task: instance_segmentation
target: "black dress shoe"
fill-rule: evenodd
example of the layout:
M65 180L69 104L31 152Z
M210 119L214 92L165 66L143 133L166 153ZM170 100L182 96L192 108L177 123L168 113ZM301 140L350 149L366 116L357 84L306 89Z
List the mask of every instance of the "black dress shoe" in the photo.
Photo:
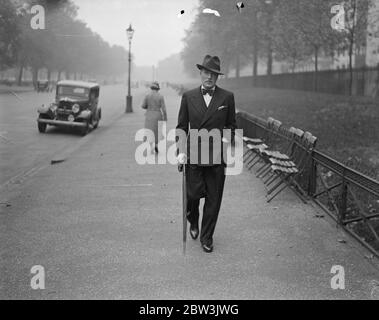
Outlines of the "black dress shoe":
M197 239L199 234L199 230L198 227L194 226L196 227L192 227L192 226L191 224L190 230L190 234L192 239L195 240Z
M203 251L205 251L207 253L211 253L213 250L213 245L208 245L202 244Z

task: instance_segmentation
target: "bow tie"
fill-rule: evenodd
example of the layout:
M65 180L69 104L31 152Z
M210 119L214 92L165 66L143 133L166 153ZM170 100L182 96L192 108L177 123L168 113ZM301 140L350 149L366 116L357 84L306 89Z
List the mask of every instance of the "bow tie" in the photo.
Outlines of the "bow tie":
M203 89L202 87L201 91L203 96L204 95L209 94L211 96L213 95L214 91L214 89Z

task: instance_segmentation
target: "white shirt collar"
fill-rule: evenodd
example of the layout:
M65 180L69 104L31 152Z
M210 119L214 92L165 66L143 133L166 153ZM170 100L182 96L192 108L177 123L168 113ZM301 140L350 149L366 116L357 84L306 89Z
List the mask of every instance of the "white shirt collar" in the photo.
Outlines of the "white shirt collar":
M202 85L201 84L201 89L204 89L209 90L207 89ZM212 87L214 88L208 89L214 91L216 86Z

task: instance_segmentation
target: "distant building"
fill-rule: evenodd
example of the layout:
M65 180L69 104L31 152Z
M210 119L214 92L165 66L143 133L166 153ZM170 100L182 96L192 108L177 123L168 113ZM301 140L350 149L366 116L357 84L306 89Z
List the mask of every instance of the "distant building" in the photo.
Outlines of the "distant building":
M367 30L365 33L364 44L361 46L354 48L354 54L352 58L353 68L370 67L376 67L379 63L379 22L378 18L379 10L379 0L373 0L373 7L367 12L366 12L368 21ZM347 50L346 52L338 52L333 63L333 68L347 68L349 63L349 58Z
M368 26L367 39L366 53L366 57L365 62L367 66L375 66L379 65L379 0L375 0L375 4L369 14L369 21L375 21L376 18L376 23Z

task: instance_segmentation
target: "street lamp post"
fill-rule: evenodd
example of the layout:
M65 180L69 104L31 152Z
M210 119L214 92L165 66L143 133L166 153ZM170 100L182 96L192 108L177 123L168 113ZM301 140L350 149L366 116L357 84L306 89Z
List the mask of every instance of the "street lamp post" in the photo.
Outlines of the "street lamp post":
M128 63L129 61L128 68L128 94L126 98L126 113L129 113L133 112L132 105L131 86L130 78L131 76L131 41L133 37L134 31L135 31L130 24L128 29L126 29L127 36L129 43L129 48Z

